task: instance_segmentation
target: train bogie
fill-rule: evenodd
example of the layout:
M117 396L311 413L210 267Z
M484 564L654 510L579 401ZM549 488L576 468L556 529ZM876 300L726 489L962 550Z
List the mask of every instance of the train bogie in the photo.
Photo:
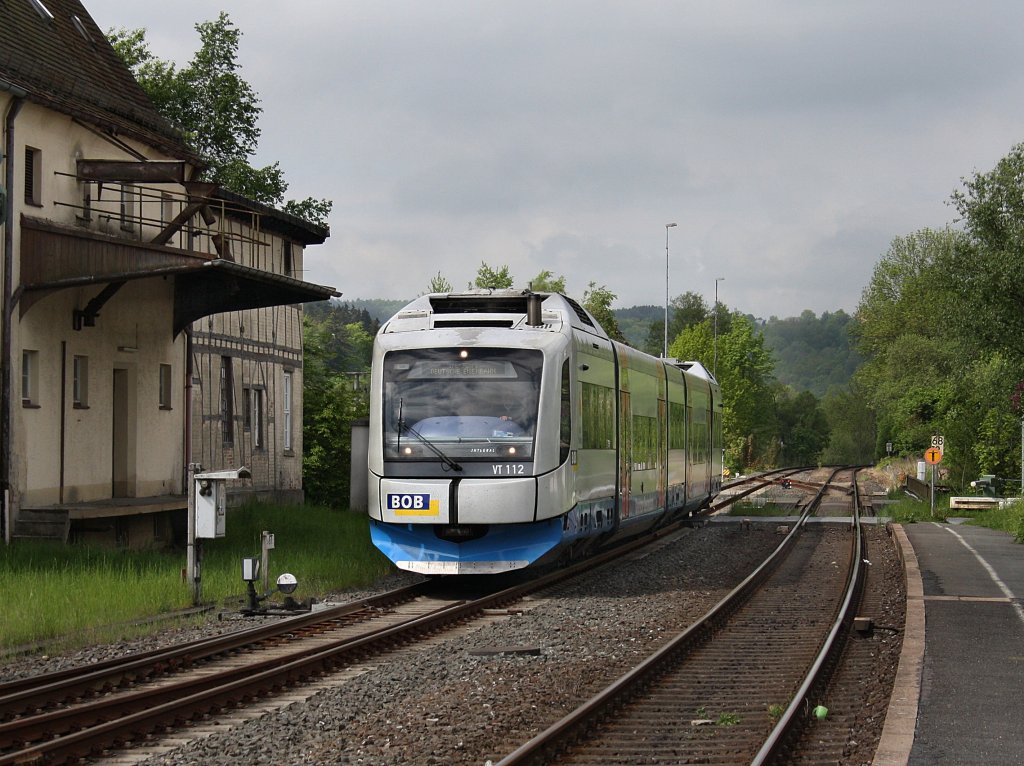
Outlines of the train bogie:
M500 572L542 563L642 531L706 503L719 486L721 466L716 426L722 411L716 382L698 365L676 365L611 341L589 313L563 295L508 291L423 296L386 323L375 340L371 397L369 476L373 542L399 567L431 575Z

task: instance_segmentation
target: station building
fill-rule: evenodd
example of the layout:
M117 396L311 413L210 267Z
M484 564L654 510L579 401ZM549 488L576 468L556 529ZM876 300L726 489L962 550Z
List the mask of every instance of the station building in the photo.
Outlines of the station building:
M336 290L302 280L305 249L324 242L329 230L199 180L204 163L156 110L79 0L7 0L0 29L0 229L3 266L0 341L0 532L7 543L22 536L106 540L133 547L165 543L184 528L189 464L209 471L247 466L253 478L232 488L235 493L285 501L302 499L302 303L336 296Z

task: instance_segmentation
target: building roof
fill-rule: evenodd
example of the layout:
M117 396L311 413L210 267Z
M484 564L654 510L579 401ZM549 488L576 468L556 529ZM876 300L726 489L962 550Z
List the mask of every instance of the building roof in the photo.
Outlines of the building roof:
M30 101L69 115L111 134L130 137L144 142L174 157L201 164L198 157L183 141L180 134L156 109L79 0L0 0L0 89L7 90L12 86L25 91Z
M218 188L212 193L213 198L222 200L230 204L261 215L261 228L287 237L306 246L324 243L330 233L329 227L316 224L282 210L252 200L224 188ZM229 207L226 212L230 215L234 212Z

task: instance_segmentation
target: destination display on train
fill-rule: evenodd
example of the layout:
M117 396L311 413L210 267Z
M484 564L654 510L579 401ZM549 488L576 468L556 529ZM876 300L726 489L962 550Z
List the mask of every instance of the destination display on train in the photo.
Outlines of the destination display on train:
M460 360L456 359L441 361L423 361L413 364L408 377L418 379L451 379L474 378L503 379L514 379L518 376L512 363L507 361L473 360Z

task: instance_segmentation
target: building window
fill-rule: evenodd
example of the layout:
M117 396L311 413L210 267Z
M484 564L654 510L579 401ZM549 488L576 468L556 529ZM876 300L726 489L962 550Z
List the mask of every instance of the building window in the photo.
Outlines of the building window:
M34 407L38 406L38 382L39 376L38 363L38 351L32 350L24 350L22 356L22 400L23 406Z
M25 180L24 187L26 204L36 206L42 206L41 185L42 176L41 157L41 150L26 146L25 151Z
M233 381L232 360L230 356L221 356L221 393L220 400L221 406L222 440L224 446L232 446L234 441L234 430Z
M88 408L88 384L89 372L88 357L76 355L73 357L72 382L73 408Z
M165 192L161 194L161 224L165 226L171 222L174 218L174 198L169 194Z
M134 221L136 214L136 202L135 198L136 190L134 186L129 184L122 184L121 188L120 211L120 226L123 231L134 231L135 225Z
M285 370L283 380L283 446L284 450L288 451L292 450L292 395L293 373Z
M159 409L168 410L172 409L172 366L169 364L160 364L159 371Z
M283 274L287 276L293 276L293 267L292 246L292 242L285 241L283 244Z
M264 447L263 428L263 388L246 388L243 393L244 397L243 429L250 434L252 448L260 448Z

